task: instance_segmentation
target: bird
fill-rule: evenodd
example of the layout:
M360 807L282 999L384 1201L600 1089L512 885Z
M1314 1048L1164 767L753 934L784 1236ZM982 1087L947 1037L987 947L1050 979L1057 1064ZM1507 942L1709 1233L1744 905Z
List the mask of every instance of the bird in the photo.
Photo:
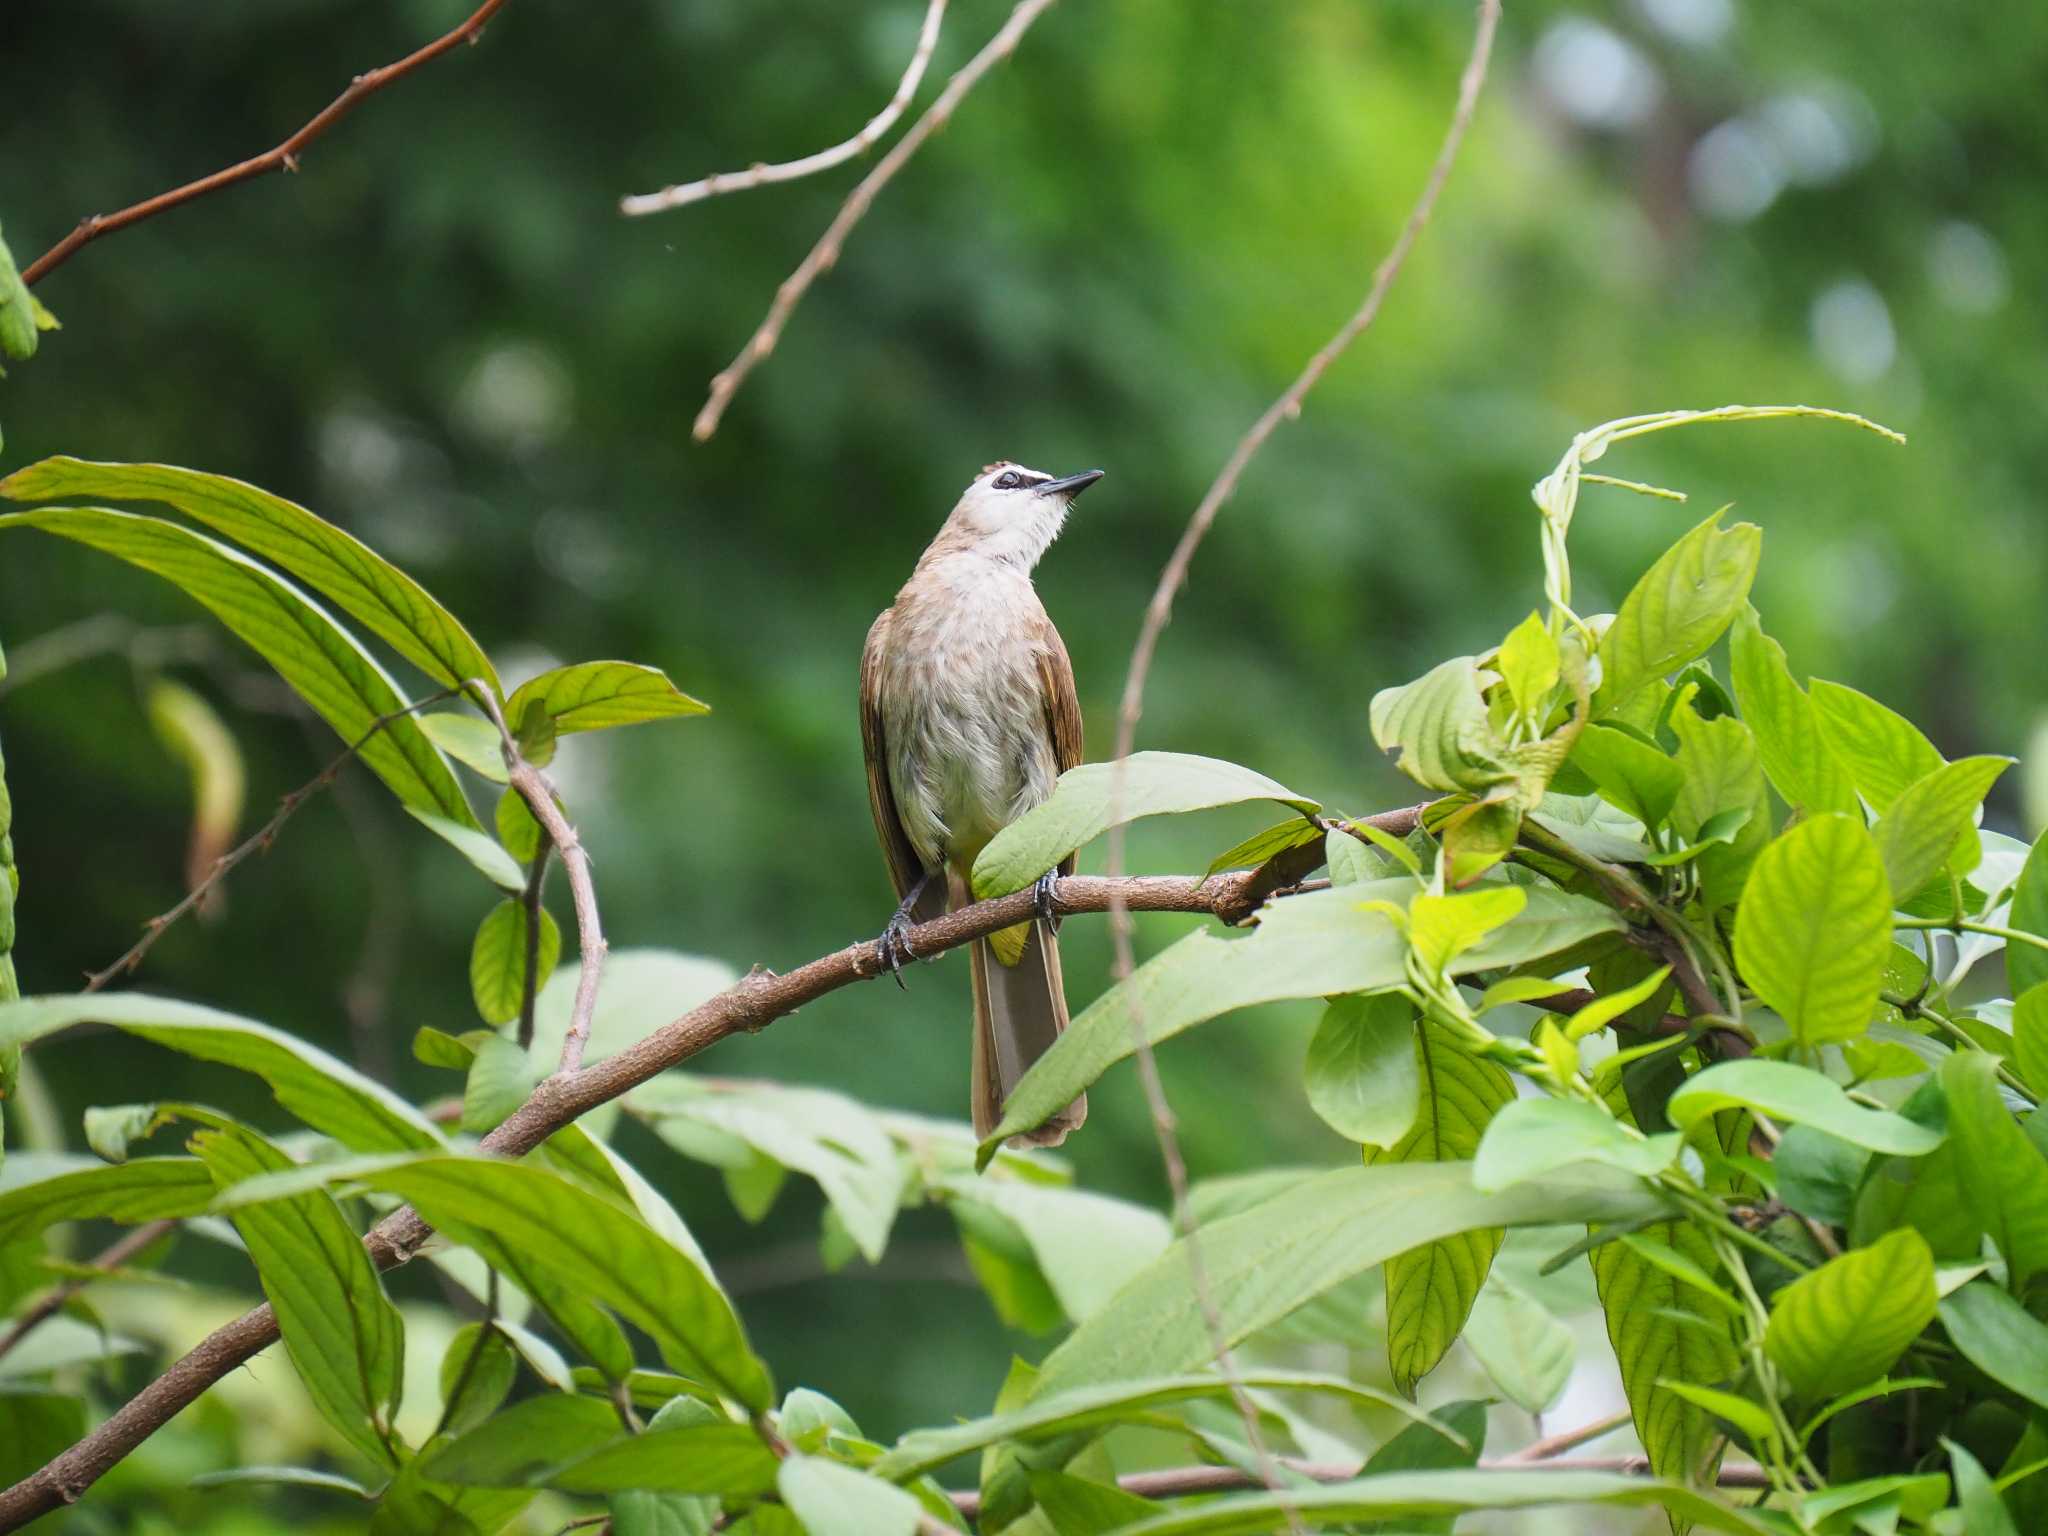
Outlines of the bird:
M1033 569L1061 530L1076 498L1104 475L1098 468L1061 477L998 460L971 481L890 606L873 622L863 651L860 694L862 735L873 819L900 904L876 944L880 960L900 978L911 926L972 901L970 875L978 854L999 831L1049 798L1060 775L1083 760L1083 724L1069 655L1032 582ZM1007 1099L1030 1066L1051 1047L1068 1023L1049 872L1040 880L1036 918L973 942L972 1121L984 1140L1000 1123ZM1086 1095L1010 1141L1015 1145L1057 1146L1086 1119ZM1056 873L1074 871L1071 854Z

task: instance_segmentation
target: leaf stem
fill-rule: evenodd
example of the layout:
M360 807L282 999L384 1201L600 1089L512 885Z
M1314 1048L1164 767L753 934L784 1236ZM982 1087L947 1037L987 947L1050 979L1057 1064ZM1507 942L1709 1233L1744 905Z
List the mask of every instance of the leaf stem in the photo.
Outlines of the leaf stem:
M2023 943L2048 951L2048 937L2009 927L1956 918L1926 919L1894 916L1894 928L1976 933L1999 938L2008 943Z

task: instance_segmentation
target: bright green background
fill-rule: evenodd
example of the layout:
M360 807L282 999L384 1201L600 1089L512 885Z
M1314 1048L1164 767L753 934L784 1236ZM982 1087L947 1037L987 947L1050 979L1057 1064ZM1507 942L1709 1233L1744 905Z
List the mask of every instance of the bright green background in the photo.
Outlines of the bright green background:
M1109 471L1040 568L1040 588L1073 653L1094 753L1104 752L1140 607L1172 540L1237 435L1356 303L1434 156L1471 31L1467 7L1402 0L1067 0L887 192L707 446L688 436L707 378L735 352L858 172L626 222L617 195L814 149L876 110L909 53L919 6L512 0L484 38L374 101L306 155L302 175L246 186L90 247L36 290L66 324L0 386L6 469L51 453L170 461L238 475L311 505L395 557L468 621L511 683L552 660L616 655L664 666L713 716L565 744L558 774L592 850L610 938L786 968L881 926L890 892L869 828L853 698L861 639L966 480L988 459ZM1369 694L1495 640L1539 598L1532 483L1581 427L1636 411L1744 400L1831 403L1906 430L1910 448L1815 424L1699 429L1627 448L1600 468L1692 491L1689 509L1589 488L1574 541L1581 611L1606 609L1677 531L1726 500L1767 530L1756 602L1797 669L1850 682L1913 714L1946 752L2021 752L2040 714L2048 234L2048 20L2021 0L1952 9L1647 0L1641 5L1513 5L1467 153L1383 318L1254 467L1199 558L1155 667L1140 743L1235 758L1348 811L1407 798L1366 733ZM0 220L24 264L86 211L118 206L276 142L346 82L460 19L456 0L206 6L83 0L6 15ZM415 1026L468 1027L467 942L491 895L363 778L234 880L219 918L168 938L141 980L303 1031L422 1095L442 1089L404 1050ZM67 989L179 896L188 790L146 725L128 664L106 657L8 694L3 715L23 882L18 959L25 990ZM881 1273L817 1279L813 1193L793 1188L765 1229L741 1229L710 1179L630 1142L694 1220L779 1376L834 1392L880 1435L986 1405L1011 1346L967 1280L944 1218L914 1217ZM928 1113L965 1113L965 962L837 995L704 1061L707 1071L791 1077ZM1216 1025L1161 1055L1194 1173L1348 1155L1306 1110L1297 1079L1312 1009ZM182 625L197 609L91 552L16 536L0 552L0 636L10 648L99 611ZM178 671L226 713L251 762L251 824L331 753L226 640ZM242 1085L99 1036L37 1054L62 1105L189 1092L277 1123ZM1083 1183L1157 1202L1164 1188L1132 1072L1105 1081L1072 1153ZM373 908L399 940L396 977L371 1040L351 1046L343 1001ZM1249 812L1139 834L1139 868L1190 869L1258 823ZM1007 13L996 0L955 0L925 99ZM1068 927L1065 972L1077 1007L1107 973L1102 924ZM2032 831L2017 773L1993 797L1993 822Z

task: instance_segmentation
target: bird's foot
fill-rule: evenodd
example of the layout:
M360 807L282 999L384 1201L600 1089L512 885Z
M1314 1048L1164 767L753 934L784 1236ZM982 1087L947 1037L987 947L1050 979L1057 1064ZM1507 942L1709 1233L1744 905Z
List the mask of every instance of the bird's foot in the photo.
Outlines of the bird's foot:
M1039 920L1045 922L1052 933L1057 934L1061 922L1056 903L1056 890L1059 874L1056 869L1043 874L1034 885L1034 909Z
M875 941L878 963L889 970L895 978L900 989L906 989L902 976L902 967L905 962L919 960L908 939L913 925L907 911L899 909L890 919L881 936Z

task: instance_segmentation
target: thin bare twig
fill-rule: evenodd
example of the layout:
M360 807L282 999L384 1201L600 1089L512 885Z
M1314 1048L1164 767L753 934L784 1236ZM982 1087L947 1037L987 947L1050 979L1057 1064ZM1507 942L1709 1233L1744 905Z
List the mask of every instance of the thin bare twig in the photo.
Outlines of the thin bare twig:
M838 989L889 974L870 938L818 958L784 976L758 970L636 1043L571 1075L555 1074L538 1085L525 1103L481 1141L480 1151L506 1157L520 1156L575 1119L735 1034L754 1032ZM78 1499L101 1476L218 1380L279 1338L274 1314L267 1304L216 1330L77 1443L0 1495L0 1534ZM1268 895L1269 872L1255 870L1211 876L1066 877L1055 882L1051 900L1057 915L1107 912L1113 901L1127 910L1177 911L1238 921ZM932 957L1036 916L1037 892L1027 889L967 906L911 928L907 938L918 955ZM375 1264L388 1270L411 1260L431 1233L425 1222L408 1207L382 1219L363 1240ZM1415 808L1378 823L1398 835L1414 825Z
M1111 878L1122 874L1125 830L1119 813L1151 660L1197 549L1250 462L1283 420L1298 417L1303 401L1330 366L1376 318L1417 237L1430 218L1473 117L1485 79L1500 10L1499 0L1479 0L1477 27L1449 126L1421 193L1388 253L1375 270L1363 304L1307 362L1299 375L1242 436L1197 507L1160 576L1133 649L1119 711L1111 790L1107 866ZM1287 1503L1277 1467L1263 1443L1255 1407L1237 1379L1227 1337L1208 1285L1197 1229L1187 1194L1188 1179L1171 1109L1159 1077L1152 1047L1134 1001L1130 1014L1140 1076L1172 1195L1177 1227L1184 1233L1191 1287L1209 1333L1217 1362L1240 1414L1266 1486L1281 1495L1290 1530L1301 1536L1298 1513ZM1120 981L1130 976L1136 964L1129 912L1113 905L1110 914L1114 976Z
M0 1339L0 1358L10 1352L32 1331L58 1312L77 1294L96 1279L103 1278L176 1229L178 1223L172 1219L157 1219L137 1227L110 1245L88 1264L92 1274L71 1276L22 1313Z
M486 0L459 26L402 59L356 76L340 95L300 129L271 150L111 214L86 216L66 237L20 272L25 284L32 285L67 260L87 243L209 194L275 170L297 172L300 153L368 97L466 41L476 41L482 28L505 0Z
M1501 1464L1518 1466L1549 1461L1587 1442L1601 1437L1627 1425L1631 1419L1631 1411L1624 1409L1603 1419L1543 1438L1503 1458Z
M771 353L794 310L815 280L836 263L848 235L883 189L952 113L995 64L1012 53L1027 30L1056 0L1020 0L1002 27L967 64L952 76L937 99L853 190L812 250L779 288L763 321L730 365L711 380L708 397L693 423L693 437L702 442L714 434L727 406L751 371Z
M744 171L715 174L687 184L671 185L655 193L622 197L619 209L627 216L640 216L675 208L723 194L799 179L828 170L865 153L892 129L917 91L936 46L947 0L929 0L916 48L889 102L850 139L800 159L771 165L758 162Z
M560 858L571 887L579 935L579 975L559 1065L560 1073L573 1075L581 1069L608 947L602 933L587 853L556 800L552 785L541 771L523 757L491 690L478 679L467 684L498 730L509 782L525 801ZM524 1016L530 1000L522 1011L522 1037L530 1044L531 1027ZM536 873L544 871L544 858L536 855ZM538 878L534 883L534 902L538 899ZM537 931L537 923L530 923L529 936Z
M147 921L143 935L129 950L105 968L88 976L83 992L95 993L135 968L171 926L201 905L235 868L256 853L267 852L286 822L311 799L330 786L367 743L393 723L455 695L459 689L446 689L379 717L361 735L309 782L283 797L277 811L256 833L215 860L205 875L173 907Z

